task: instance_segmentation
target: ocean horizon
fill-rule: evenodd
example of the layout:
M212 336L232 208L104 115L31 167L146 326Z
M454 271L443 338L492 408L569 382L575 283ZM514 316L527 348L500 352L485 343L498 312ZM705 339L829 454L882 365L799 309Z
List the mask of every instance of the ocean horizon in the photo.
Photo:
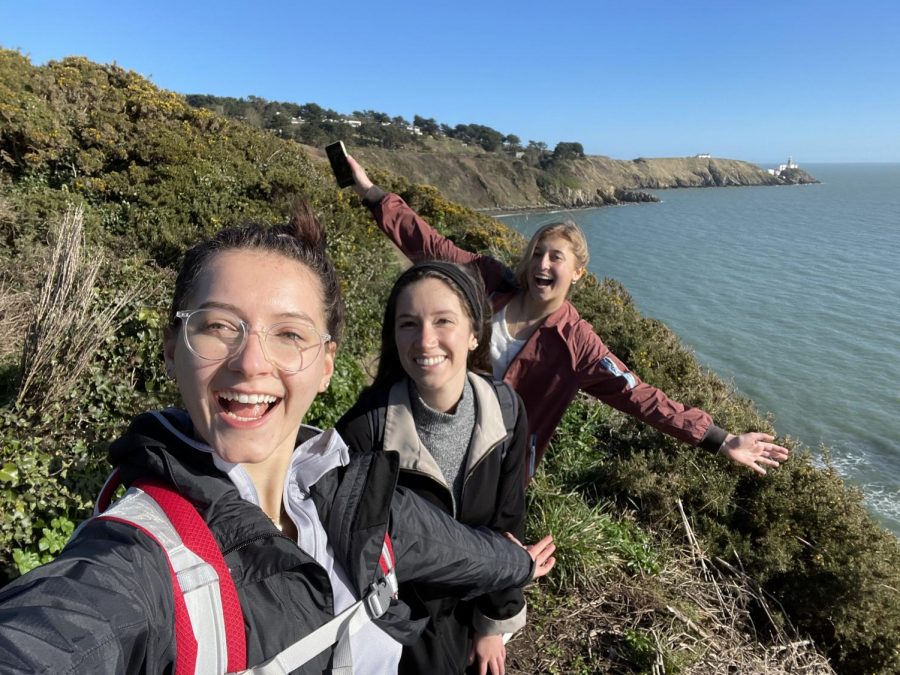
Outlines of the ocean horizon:
M589 209L533 212L496 217L528 236L546 222L570 217L584 228L591 253L590 271L599 278L610 277L623 283L644 315L664 321L696 355L698 360L755 402L760 411L771 416L779 435L793 437L809 447L820 462L830 461L847 482L860 488L873 516L900 536L900 430L896 417L900 407L900 274L893 269L900 254L900 163L845 163L800 165L822 182L811 185L651 190L661 202Z

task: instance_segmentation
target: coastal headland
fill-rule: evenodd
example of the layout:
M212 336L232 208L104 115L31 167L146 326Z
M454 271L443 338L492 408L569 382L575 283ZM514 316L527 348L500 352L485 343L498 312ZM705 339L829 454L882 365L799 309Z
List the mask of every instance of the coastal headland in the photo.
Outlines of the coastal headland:
M350 151L365 165L437 187L446 198L474 209L491 212L559 208L570 209L653 201L658 199L645 191L673 188L792 185L819 182L802 169L792 169L777 176L754 164L740 160L706 157L614 159L604 156L592 155L551 163L545 168L532 166L522 160L495 153L426 152L405 150L387 150L370 147L350 147Z

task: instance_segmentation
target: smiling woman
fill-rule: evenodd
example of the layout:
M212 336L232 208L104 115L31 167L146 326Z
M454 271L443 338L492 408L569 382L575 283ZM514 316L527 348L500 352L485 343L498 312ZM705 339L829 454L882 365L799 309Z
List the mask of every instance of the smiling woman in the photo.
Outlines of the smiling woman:
M236 249L220 252L203 267L183 301L192 310L175 313L182 329L170 328L166 335L165 352L166 364L174 374L197 433L216 449L219 456L229 462L246 463L249 473L284 473L294 445L296 430L317 393L324 391L333 372L335 343L322 338L326 335L322 284L309 268L274 252ZM303 353L312 351L309 343L287 341L284 347L272 349L285 338L278 331L290 326L288 319L294 320L315 344L314 359L307 357L304 369ZM280 511L280 495L271 495L276 502L263 508L276 516Z
M397 279L388 299L382 329L382 344L375 382L336 425L352 449L398 454L400 462L399 482L464 524L489 528L522 537L524 518L524 465L527 422L521 402L509 386L489 377L490 312L480 277L452 263L434 261L415 264ZM414 617L429 620L420 641L403 650L399 672L455 675L465 670L468 656L474 672L503 673L505 661L504 635L519 630L525 624L525 604L521 589L512 588L464 602L444 589L425 583L407 583L400 586L400 597L411 607Z
M302 205L289 224L268 228L253 225L224 231L188 250L176 281L164 348L167 371L176 379L185 408L152 412L137 417L125 435L110 445L109 458L129 491L110 511L86 522L56 560L31 572L0 591L0 646L5 672L133 673L242 671L250 664L267 664L267 673L287 662L286 671L312 673L344 668L356 673L395 672L402 644L414 640L419 629L392 592L398 581L431 581L467 597L521 585L553 568L552 545L545 541L527 551L499 536L467 529L407 492L395 491L398 463L390 456L352 453L336 433L302 426L313 398L328 387L342 330L343 310L336 273L325 252L324 233L308 206ZM326 639L297 643L339 613L356 612L354 623L339 617L338 646ZM197 605L184 599L195 586L214 595L207 624L197 625ZM221 566L196 564L219 547ZM194 513L201 525L179 531L177 524ZM209 546L192 546L191 537L206 530ZM184 506L175 513L162 507L178 496ZM183 560L193 561L174 580L170 571ZM169 518L170 530L158 529Z
M434 409L444 412L454 409L464 385L468 356L478 345L471 321L462 308L459 298L444 282L434 278L424 278L414 284L404 288L397 298L395 327L396 347L402 368L414 382L423 401Z

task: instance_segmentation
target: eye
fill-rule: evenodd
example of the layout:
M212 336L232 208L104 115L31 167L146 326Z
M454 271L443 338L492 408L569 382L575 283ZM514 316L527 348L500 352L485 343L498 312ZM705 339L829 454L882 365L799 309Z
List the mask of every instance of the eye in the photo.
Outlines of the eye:
M415 322L409 319L402 319L397 321L395 325L396 325L397 329L406 329L415 328Z
M241 332L241 327L226 319L219 317L210 316L205 318L196 328L197 332L202 334L228 338L236 335Z
M286 324L273 327L270 335L282 344L289 344L298 348L303 349L314 345L318 340L318 335L312 327L301 325Z

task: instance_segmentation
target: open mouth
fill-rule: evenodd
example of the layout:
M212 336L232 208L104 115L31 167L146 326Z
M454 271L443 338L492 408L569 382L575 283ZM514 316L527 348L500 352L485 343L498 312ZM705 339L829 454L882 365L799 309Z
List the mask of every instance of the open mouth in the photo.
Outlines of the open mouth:
M250 422L259 420L271 411L282 399L273 395L263 394L250 394L226 391L218 393L217 398L219 405L225 414L234 419L241 422Z
M537 287L546 288L550 287L553 282L552 278L539 276L534 277L534 282Z

